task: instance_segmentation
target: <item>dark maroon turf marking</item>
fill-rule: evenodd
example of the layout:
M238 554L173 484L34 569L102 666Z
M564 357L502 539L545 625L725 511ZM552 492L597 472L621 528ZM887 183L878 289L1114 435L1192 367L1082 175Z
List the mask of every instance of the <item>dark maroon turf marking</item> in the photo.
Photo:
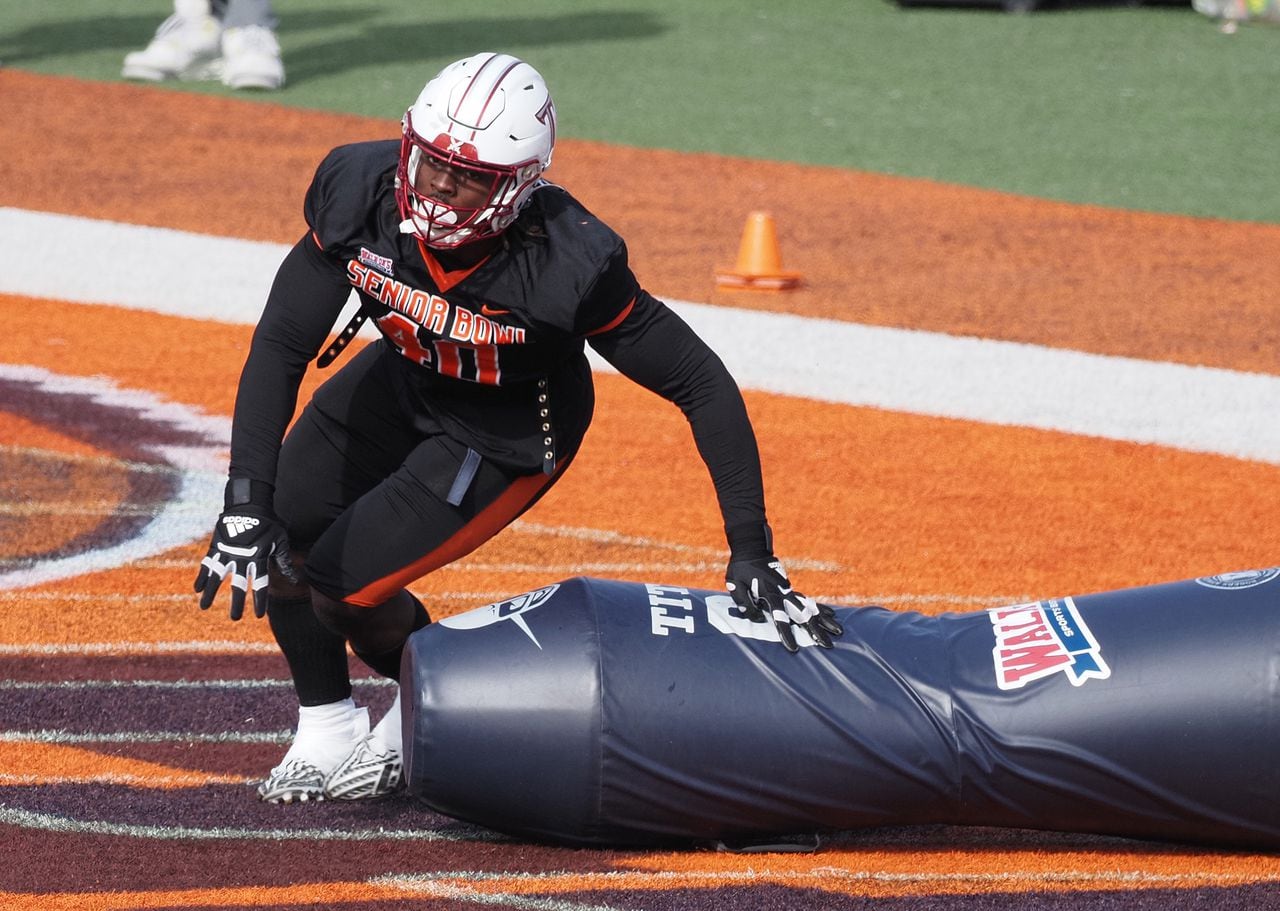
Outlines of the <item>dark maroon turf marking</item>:
M287 667L282 656L274 653L241 655L201 654L103 656L69 655L6 657L0 665L0 676L7 680L39 681L135 680L288 679ZM236 639L236 628L224 617L210 613L211 625L227 623L226 639ZM351 662L353 675L368 676L369 672L355 660ZM197 613L196 597L193 593L189 609ZM175 605L174 610L186 610L185 606ZM258 622L244 619L244 623Z
M5 689L0 704L0 729L23 733L53 730L84 734L146 732L215 735L227 732L234 734L264 734L292 731L297 719L296 701L291 687L282 684L259 687L222 686L212 683L196 688L92 685L63 688L26 687ZM371 720L376 722L395 696L392 687L362 685L355 689L358 703L371 706Z
M1180 890L1172 889L1015 893L994 893L959 895L929 895L895 898L846 896L817 889L796 889L774 884L717 888L713 891L676 889L645 893L604 891L557 894L558 900L648 911L688 911L694 909L724 908L736 911L888 911L1082 911L1176 911L1183 908L1204 911L1258 911L1280 907L1280 891L1269 885Z

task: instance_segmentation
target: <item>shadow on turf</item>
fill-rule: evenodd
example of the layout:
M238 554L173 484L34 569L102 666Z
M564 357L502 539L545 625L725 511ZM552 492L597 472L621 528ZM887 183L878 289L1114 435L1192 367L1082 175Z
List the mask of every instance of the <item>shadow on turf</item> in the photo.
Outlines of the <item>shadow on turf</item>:
M438 22L414 24L397 23L394 28L370 20L340 38L306 47L287 55L290 79L294 84L318 76L330 76L337 70L392 63L421 61L426 54L437 59L454 59L486 49L539 46L567 46L598 41L627 41L656 36L668 29L650 13L637 11L597 12L585 11L573 15L511 16L500 19L459 18Z
M905 8L951 8L1016 13L1063 11L1086 9L1115 8L1119 9L1143 6L1171 6L1190 7L1190 0L889 0L898 6Z
M669 29L659 18L645 11L598 12L585 10L571 15L511 16L495 19L461 17L437 22L405 23L401 17L354 7L332 7L281 13L279 26L290 85L357 68L423 60L424 56L453 59L489 48L572 45L588 42L633 40L657 36ZM143 47L153 35L159 21L155 16L122 15L51 21L10 33L0 32L0 60L9 65L37 61L50 57L115 50L122 54ZM341 32L340 36L308 42L308 33L321 30Z

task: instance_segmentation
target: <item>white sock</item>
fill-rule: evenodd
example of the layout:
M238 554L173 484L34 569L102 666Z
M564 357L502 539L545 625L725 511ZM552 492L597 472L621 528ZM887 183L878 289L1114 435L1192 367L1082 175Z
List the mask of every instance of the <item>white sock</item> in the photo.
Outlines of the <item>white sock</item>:
M368 710L364 707L357 707L351 697L339 702L317 706L300 706L298 726L292 743L282 762L300 759L315 765L327 774L349 754L355 744L369 732Z
M332 727L338 727L348 722L357 709L353 698L349 697L338 702L314 706L299 706L299 720L297 734L301 735L313 732L322 732Z
M372 732L375 741L384 749L401 755L403 748L403 738L401 714L401 702L400 693L397 688L395 699L387 712L374 728Z

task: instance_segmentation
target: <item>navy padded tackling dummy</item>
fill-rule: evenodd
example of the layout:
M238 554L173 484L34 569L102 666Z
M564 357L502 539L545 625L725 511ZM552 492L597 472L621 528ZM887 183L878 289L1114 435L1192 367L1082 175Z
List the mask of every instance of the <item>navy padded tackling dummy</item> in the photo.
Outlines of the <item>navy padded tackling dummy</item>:
M579 577L438 622L412 635L402 664L406 773L409 791L440 812L521 837L575 844L634 846L680 841L748 840L882 825L945 824L1024 827L1270 849L1280 848L1280 570L1272 569L937 617L873 607L836 609L846 631L831 651L808 646L788 655L771 624L748 622L725 593Z

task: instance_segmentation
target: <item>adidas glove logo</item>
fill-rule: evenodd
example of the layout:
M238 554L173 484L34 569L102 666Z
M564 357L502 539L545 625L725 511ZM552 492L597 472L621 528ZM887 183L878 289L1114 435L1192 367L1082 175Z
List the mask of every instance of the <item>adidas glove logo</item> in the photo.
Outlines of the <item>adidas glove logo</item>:
M223 517L223 523L228 537L233 538L244 532L248 531L258 526L260 523L259 519L251 516L237 516L236 515Z

